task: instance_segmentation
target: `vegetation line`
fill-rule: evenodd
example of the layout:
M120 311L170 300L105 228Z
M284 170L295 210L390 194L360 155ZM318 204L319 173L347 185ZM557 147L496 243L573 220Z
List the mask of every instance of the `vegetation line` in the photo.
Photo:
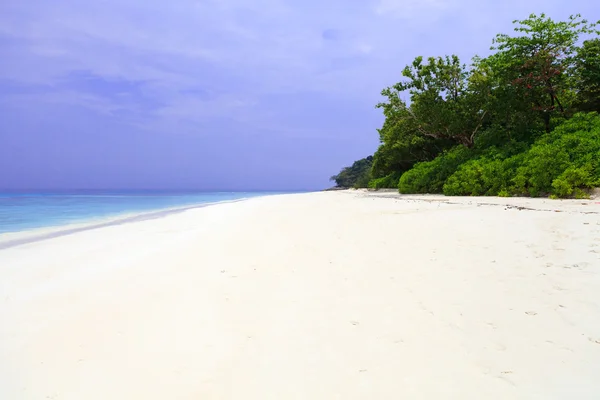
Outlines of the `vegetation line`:
M597 28L600 22L590 23L579 15L557 22L543 14L531 14L527 20L515 21L514 35L498 34L493 41L492 54L486 58L474 57L467 67L456 55L440 57L418 57L402 71L403 81L381 91L386 100L377 105L383 112L386 120L378 131L381 143L374 155L357 161L332 177L338 187L396 188L402 193L442 193L446 195L538 196L586 198L593 188L600 186L600 32Z
M590 211L568 210L564 210L541 208L537 208L501 203L488 203L478 202L474 204L468 203L457 202L446 199L436 199L414 198L406 198L398 197L398 195L377 195L376 198L382 198L400 200L414 202L438 203L451 205L470 206L468 205L484 206L504 207L505 210L514 209L519 210L545 212L561 212L567 214L600 214L600 211Z

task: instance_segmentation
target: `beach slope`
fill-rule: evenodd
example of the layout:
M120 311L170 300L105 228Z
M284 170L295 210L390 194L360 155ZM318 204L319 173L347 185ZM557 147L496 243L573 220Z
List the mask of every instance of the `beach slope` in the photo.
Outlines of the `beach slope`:
M600 205L593 201L561 201L526 199L418 197L348 191L266 197L190 210L162 218L98 228L0 250L0 399L145 399L464 399L600 399Z

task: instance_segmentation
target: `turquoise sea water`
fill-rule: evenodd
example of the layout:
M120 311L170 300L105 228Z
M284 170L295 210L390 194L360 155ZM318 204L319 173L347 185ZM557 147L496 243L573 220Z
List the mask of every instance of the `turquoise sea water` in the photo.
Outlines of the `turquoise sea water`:
M0 233L14 232L44 227L57 226L73 223L84 222L133 213L140 213L221 202L268 195L278 193L264 192L176 192L154 191L65 191L48 193L20 192L0 192Z

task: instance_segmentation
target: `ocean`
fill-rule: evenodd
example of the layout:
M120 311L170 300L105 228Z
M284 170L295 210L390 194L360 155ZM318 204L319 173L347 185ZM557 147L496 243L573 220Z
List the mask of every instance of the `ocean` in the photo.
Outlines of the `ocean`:
M144 191L81 191L48 192L44 193L24 192L0 192L0 233L15 232L47 227L52 227L76 223L99 221L105 219L134 214L151 213L156 211L192 207L227 201L231 201L280 193L270 192L190 192Z

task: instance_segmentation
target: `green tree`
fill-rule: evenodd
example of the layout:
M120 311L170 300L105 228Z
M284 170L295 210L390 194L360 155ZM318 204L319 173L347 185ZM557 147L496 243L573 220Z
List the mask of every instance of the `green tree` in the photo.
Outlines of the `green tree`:
M373 178L377 179L393 174L401 173L409 169L417 162L432 160L437 155L455 143L446 139L438 139L421 135L418 130L407 108L397 96L389 102L380 105L384 110L386 117L382 128L378 130L381 144L374 154L372 172Z
M528 19L515 21L517 36L502 34L496 36L492 49L497 51L487 62L503 80L500 84L511 86L513 90L509 90L518 101L527 103L529 107L542 121L546 132L552 130L551 121L553 116L566 117L571 106L574 93L570 72L574 68L576 60L576 44L582 34L598 33L595 29L596 23L589 23L579 15L571 16L568 21L555 22L544 14L539 15L531 14Z
M583 46L577 50L577 55L575 59L575 70L577 93L577 108L582 111L593 111L600 112L600 39L597 38L584 41Z
M467 68L456 56L417 58L402 70L402 81L381 91L386 100L377 105L383 112L385 120L379 132L380 145L373 157L370 174L366 173L364 161L345 169L334 178L344 186L360 186L370 176L369 188L397 186L402 193L443 193L451 195L525 195L584 196L587 190L600 184L600 146L597 133L598 116L594 112L600 110L600 32L596 28L600 22L590 23L579 15L572 16L566 21L554 21L543 14L532 14L527 19L514 21L516 35L501 34L496 36L492 49L494 53L485 58L475 57Z
M344 188L366 188L371 178L371 168L373 159L373 155L356 161L350 166L343 168L340 173L331 177L330 180L335 181L337 187Z
M403 109L402 117L411 121L412 127L421 136L436 139L450 140L472 148L476 136L486 121L487 110L483 108L489 93L489 87L485 85L486 81L482 79L474 79L472 71L462 64L456 55L436 58L430 57L425 64L422 57L417 57L410 66L405 67L401 75L408 79L383 90L381 94L388 98L388 103L382 103L380 107L392 106ZM400 99L400 94L407 90L410 96L410 107Z

